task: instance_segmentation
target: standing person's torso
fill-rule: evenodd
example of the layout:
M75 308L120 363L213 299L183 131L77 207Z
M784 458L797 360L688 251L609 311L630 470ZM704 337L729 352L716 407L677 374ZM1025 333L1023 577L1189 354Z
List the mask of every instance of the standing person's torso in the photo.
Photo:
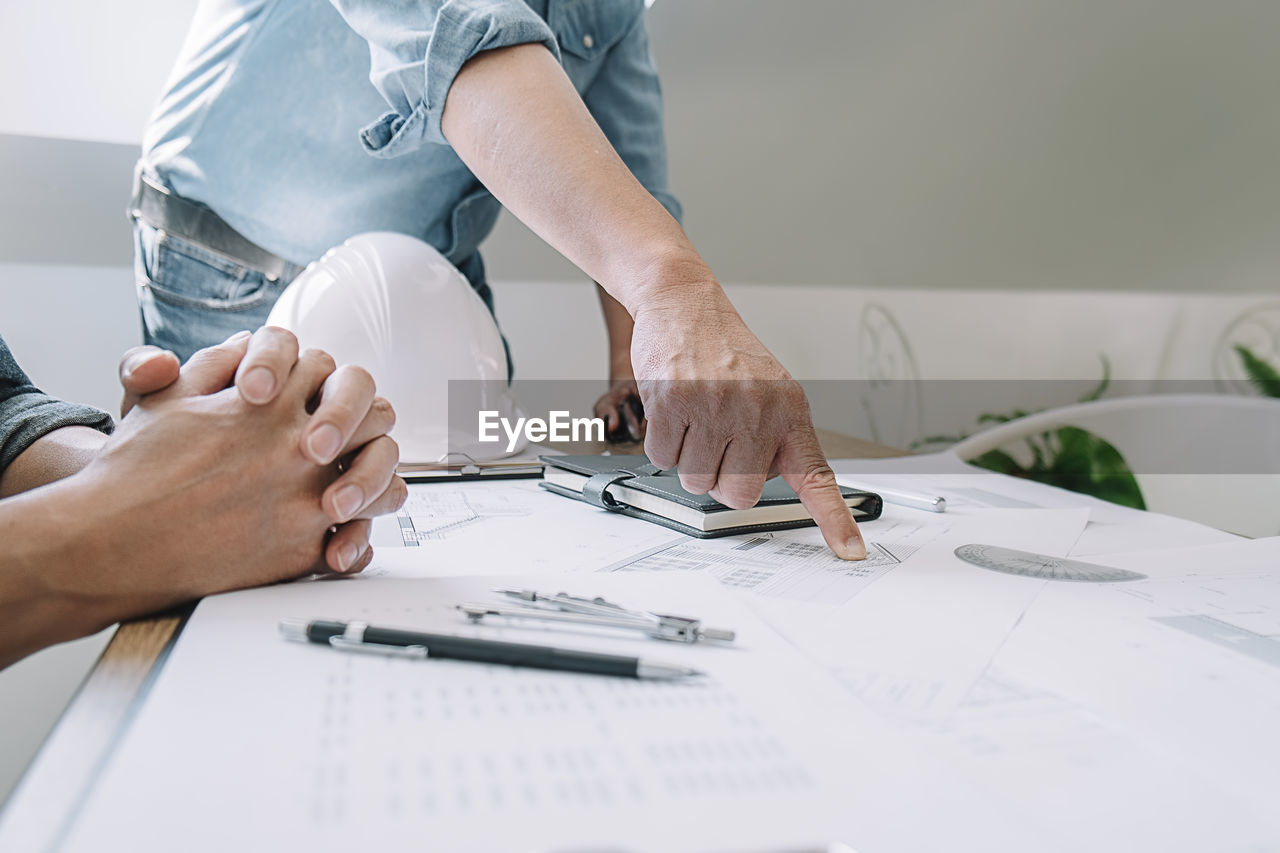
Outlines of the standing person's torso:
M295 263L304 264L355 233L387 229L423 238L456 263L470 256L492 227L501 208L447 145L429 143L391 157L371 156L361 132L387 113L389 105L370 81L370 45L347 24L331 4L317 0L204 0L200 5L173 72L144 137L142 169L185 197L208 205L246 238ZM568 68L580 93L591 83L592 68ZM548 0L530 0L528 6L546 19Z

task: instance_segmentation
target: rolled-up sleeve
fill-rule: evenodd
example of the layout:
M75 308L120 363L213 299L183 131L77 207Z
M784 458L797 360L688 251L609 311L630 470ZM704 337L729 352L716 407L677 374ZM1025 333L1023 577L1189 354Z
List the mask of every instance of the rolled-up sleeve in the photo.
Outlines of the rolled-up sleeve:
M624 36L608 53L601 71L584 94L584 101L610 142L636 178L671 214L678 222L682 220L682 206L668 188L667 158L663 119L662 96L657 70L650 48L642 13Z
M426 143L448 144L441 129L441 119L448 91L462 66L480 51L527 43L544 43L559 60L559 47L545 20L521 0L330 0L351 28L369 43L371 59L370 80L392 109L362 130L361 137L365 149L375 157L390 158L416 150Z
M23 452L41 437L57 429L68 426L86 426L109 434L113 425L110 416L90 407L62 402L46 395L36 388L14 360L6 344L0 337L0 471L4 470Z

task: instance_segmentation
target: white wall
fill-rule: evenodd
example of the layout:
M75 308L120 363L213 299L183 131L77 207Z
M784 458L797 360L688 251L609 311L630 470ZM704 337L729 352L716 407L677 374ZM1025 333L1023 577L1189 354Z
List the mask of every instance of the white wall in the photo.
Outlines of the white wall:
M141 131L180 44L195 5L194 0L118 0L106 4L81 0L0 0L0 76L3 108L0 112L0 133L133 144L141 140Z
M0 332L24 369L41 389L61 398L89 404L116 414L120 398L117 376L117 359L125 350L140 343L140 327L131 268L32 264L0 264Z
M1276 292L1280 258L1280 174L1273 155L1280 147L1279 52L1280 4L1247 0L960 0L795 0L785 3L744 3L739 0L660 0L648 14L654 48L664 76L673 188L685 203L688 229L724 281L972 289L1094 289ZM135 143L181 38L194 0L47 0L38 4L3 0L0 17L0 133ZM506 217L487 255L494 279L565 281L574 275L562 259ZM115 230L100 236L80 228L82 263L127 263L128 249ZM10 204L0 197L0 235L24 223L39 206ZM115 217L124 201L103 191L102 209ZM0 246L0 261L29 259Z
M687 226L699 248L725 281L949 289L1280 291L1280 171L1273 166L1280 141L1279 3L1248 0L807 0L748 4L738 0L659 0L649 15L666 95L673 189L685 203ZM489 262L497 278L569 278L557 260L505 219Z

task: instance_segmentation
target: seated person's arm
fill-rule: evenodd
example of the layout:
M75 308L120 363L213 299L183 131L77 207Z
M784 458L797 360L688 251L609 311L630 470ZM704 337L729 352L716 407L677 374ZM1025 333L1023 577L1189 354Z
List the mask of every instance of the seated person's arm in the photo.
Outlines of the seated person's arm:
M336 371L329 356L311 351L300 355L269 402L254 405L229 385L250 344L247 335L197 354L168 389L142 397L117 430L78 472L0 502L0 668L44 646L94 632L114 622L217 592L278 581L324 569L326 561L356 572L369 562L368 517L396 509L404 500L404 484L393 476L398 449L385 432L391 427L391 410L368 394L362 410L349 404L363 398L338 386L355 383L350 370ZM336 463L319 466L302 444L327 400L359 415L338 452L346 471L340 474ZM27 471L68 472L76 462L56 457L57 438L50 441ZM348 485L371 498L335 528L338 497ZM338 559L342 550L363 545L354 562Z
M113 425L108 415L90 407L59 401L48 396L35 386L15 361L4 341L0 338L0 499L67 476L81 469L104 443Z
M107 436L101 431L83 426L66 426L54 430L35 440L6 468L0 472L0 498L8 497L71 475L84 468L106 442Z
M21 493L80 471L101 448L112 425L109 417L100 411L52 399L35 387L13 359L5 343L0 338L0 499ZM54 508L34 497L40 492L0 502L0 626L0 668L46 643L40 642L40 625L59 619L53 597L41 592L40 576L61 537L56 530L44 530L43 525L60 520Z

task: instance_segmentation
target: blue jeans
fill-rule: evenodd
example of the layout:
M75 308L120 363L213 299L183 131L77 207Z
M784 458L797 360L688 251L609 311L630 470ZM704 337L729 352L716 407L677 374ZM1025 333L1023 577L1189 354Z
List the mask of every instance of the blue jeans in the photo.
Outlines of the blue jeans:
M289 282L303 269L291 264L284 277L271 278L234 260L191 243L141 221L135 221L135 277L145 343L174 351L184 362L198 349L221 342L240 330L253 330L264 324L272 307Z

